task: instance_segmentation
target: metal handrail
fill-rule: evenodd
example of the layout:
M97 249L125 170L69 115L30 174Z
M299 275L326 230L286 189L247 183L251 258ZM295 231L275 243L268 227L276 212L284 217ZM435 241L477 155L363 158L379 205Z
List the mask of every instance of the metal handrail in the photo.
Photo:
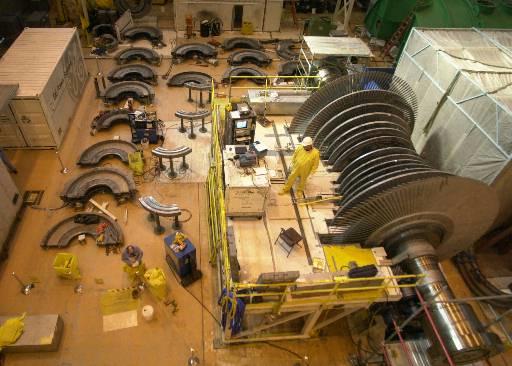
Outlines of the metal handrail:
M244 86L232 86L232 79L245 79L249 80L254 79L265 79L264 89L265 93L265 105L269 90L287 90L291 89L298 90L317 90L320 86L320 82L315 86L308 86L304 81L309 79L314 80L319 80L321 76L315 75L304 75L290 76L268 75L248 76L238 75L234 75L229 77L229 82L228 101L231 102L232 93L230 92L234 89L251 89L250 87ZM272 85L271 80L274 79L287 79L296 81L296 86L276 86ZM261 89L263 85L255 87Z
M215 88L212 84L212 130L210 158L210 167L207 181L210 228L209 244L210 264L220 263L224 281L224 286L233 293L233 299L255 296L282 296L286 291L294 295L313 295L324 296L327 302L336 300L331 300L333 296L342 293L382 290L411 287L416 287L416 281L423 276L407 275L381 277L359 278L345 278L328 281L319 280L302 284L308 286L320 285L329 287L325 289L293 289L301 283L289 282L267 284L249 283L239 283L232 280L227 237L227 220L224 197L222 151L222 144L220 136L221 124L220 118L222 104L215 95ZM361 281L383 282L382 284L369 286L339 287L338 285ZM395 284L394 279L416 279L415 283L403 284ZM240 293L240 291L253 289L258 292L248 294ZM294 300L307 302L308 299L298 299ZM217 255L221 256L217 262ZM266 303L273 303L273 300ZM378 298L383 295L379 294Z

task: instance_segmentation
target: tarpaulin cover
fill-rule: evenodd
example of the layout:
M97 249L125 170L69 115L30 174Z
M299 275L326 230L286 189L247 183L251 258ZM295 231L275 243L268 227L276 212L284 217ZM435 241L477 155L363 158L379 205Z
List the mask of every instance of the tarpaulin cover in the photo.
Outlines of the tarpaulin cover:
M396 75L408 82L415 92L418 99L418 116L412 136L412 140L417 151L437 168L462 176L473 178L497 187L497 192L502 205L500 216L512 210L512 199L506 188L512 180L512 175L508 168L512 155L512 30L448 29L431 29L413 28L396 69Z

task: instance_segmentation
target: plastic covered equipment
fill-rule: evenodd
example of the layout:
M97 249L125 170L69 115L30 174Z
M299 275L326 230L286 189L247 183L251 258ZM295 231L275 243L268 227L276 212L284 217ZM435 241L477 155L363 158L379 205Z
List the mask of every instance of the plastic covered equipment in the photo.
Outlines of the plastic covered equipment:
M158 268L153 268L146 271L144 275L144 279L148 285L150 292L159 300L164 300L167 296L168 290L166 282L166 278L164 273L162 269Z
M80 279L81 277L79 269L78 259L76 255L69 253L58 253L55 258L53 263L53 267L57 275L60 277L68 279Z
M145 263L141 262L138 266L133 267L126 264L123 267L123 271L127 273L130 280L135 280L138 276L142 276L146 273L146 268Z

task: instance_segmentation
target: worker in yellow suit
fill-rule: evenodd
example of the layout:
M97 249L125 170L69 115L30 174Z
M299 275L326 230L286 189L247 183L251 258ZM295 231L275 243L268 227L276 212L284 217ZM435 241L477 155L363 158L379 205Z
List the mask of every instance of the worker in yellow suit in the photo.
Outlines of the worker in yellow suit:
M317 170L319 164L320 156L319 151L313 147L313 142L311 137L305 137L300 145L296 149L293 155L292 162L291 172L288 177L287 181L283 188L279 193L280 195L288 193L297 179L298 177L300 180L296 191L297 195L303 194L307 178Z

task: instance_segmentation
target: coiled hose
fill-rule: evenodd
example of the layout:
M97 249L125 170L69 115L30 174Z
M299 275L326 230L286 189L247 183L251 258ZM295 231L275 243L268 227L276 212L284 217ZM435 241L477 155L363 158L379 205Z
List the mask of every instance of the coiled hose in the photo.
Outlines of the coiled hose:
M132 2L128 0L115 0L116 7L121 14L125 12L126 10L130 10L133 18L140 18L146 15L150 12L151 8L152 0L141 0Z
M497 296L508 295L491 284L487 279L478 266L475 255L467 251L464 251L454 256L453 261L461 274L466 284L473 293L478 296ZM502 298L483 300L485 302L493 306L504 308L508 308L512 307L512 298Z

